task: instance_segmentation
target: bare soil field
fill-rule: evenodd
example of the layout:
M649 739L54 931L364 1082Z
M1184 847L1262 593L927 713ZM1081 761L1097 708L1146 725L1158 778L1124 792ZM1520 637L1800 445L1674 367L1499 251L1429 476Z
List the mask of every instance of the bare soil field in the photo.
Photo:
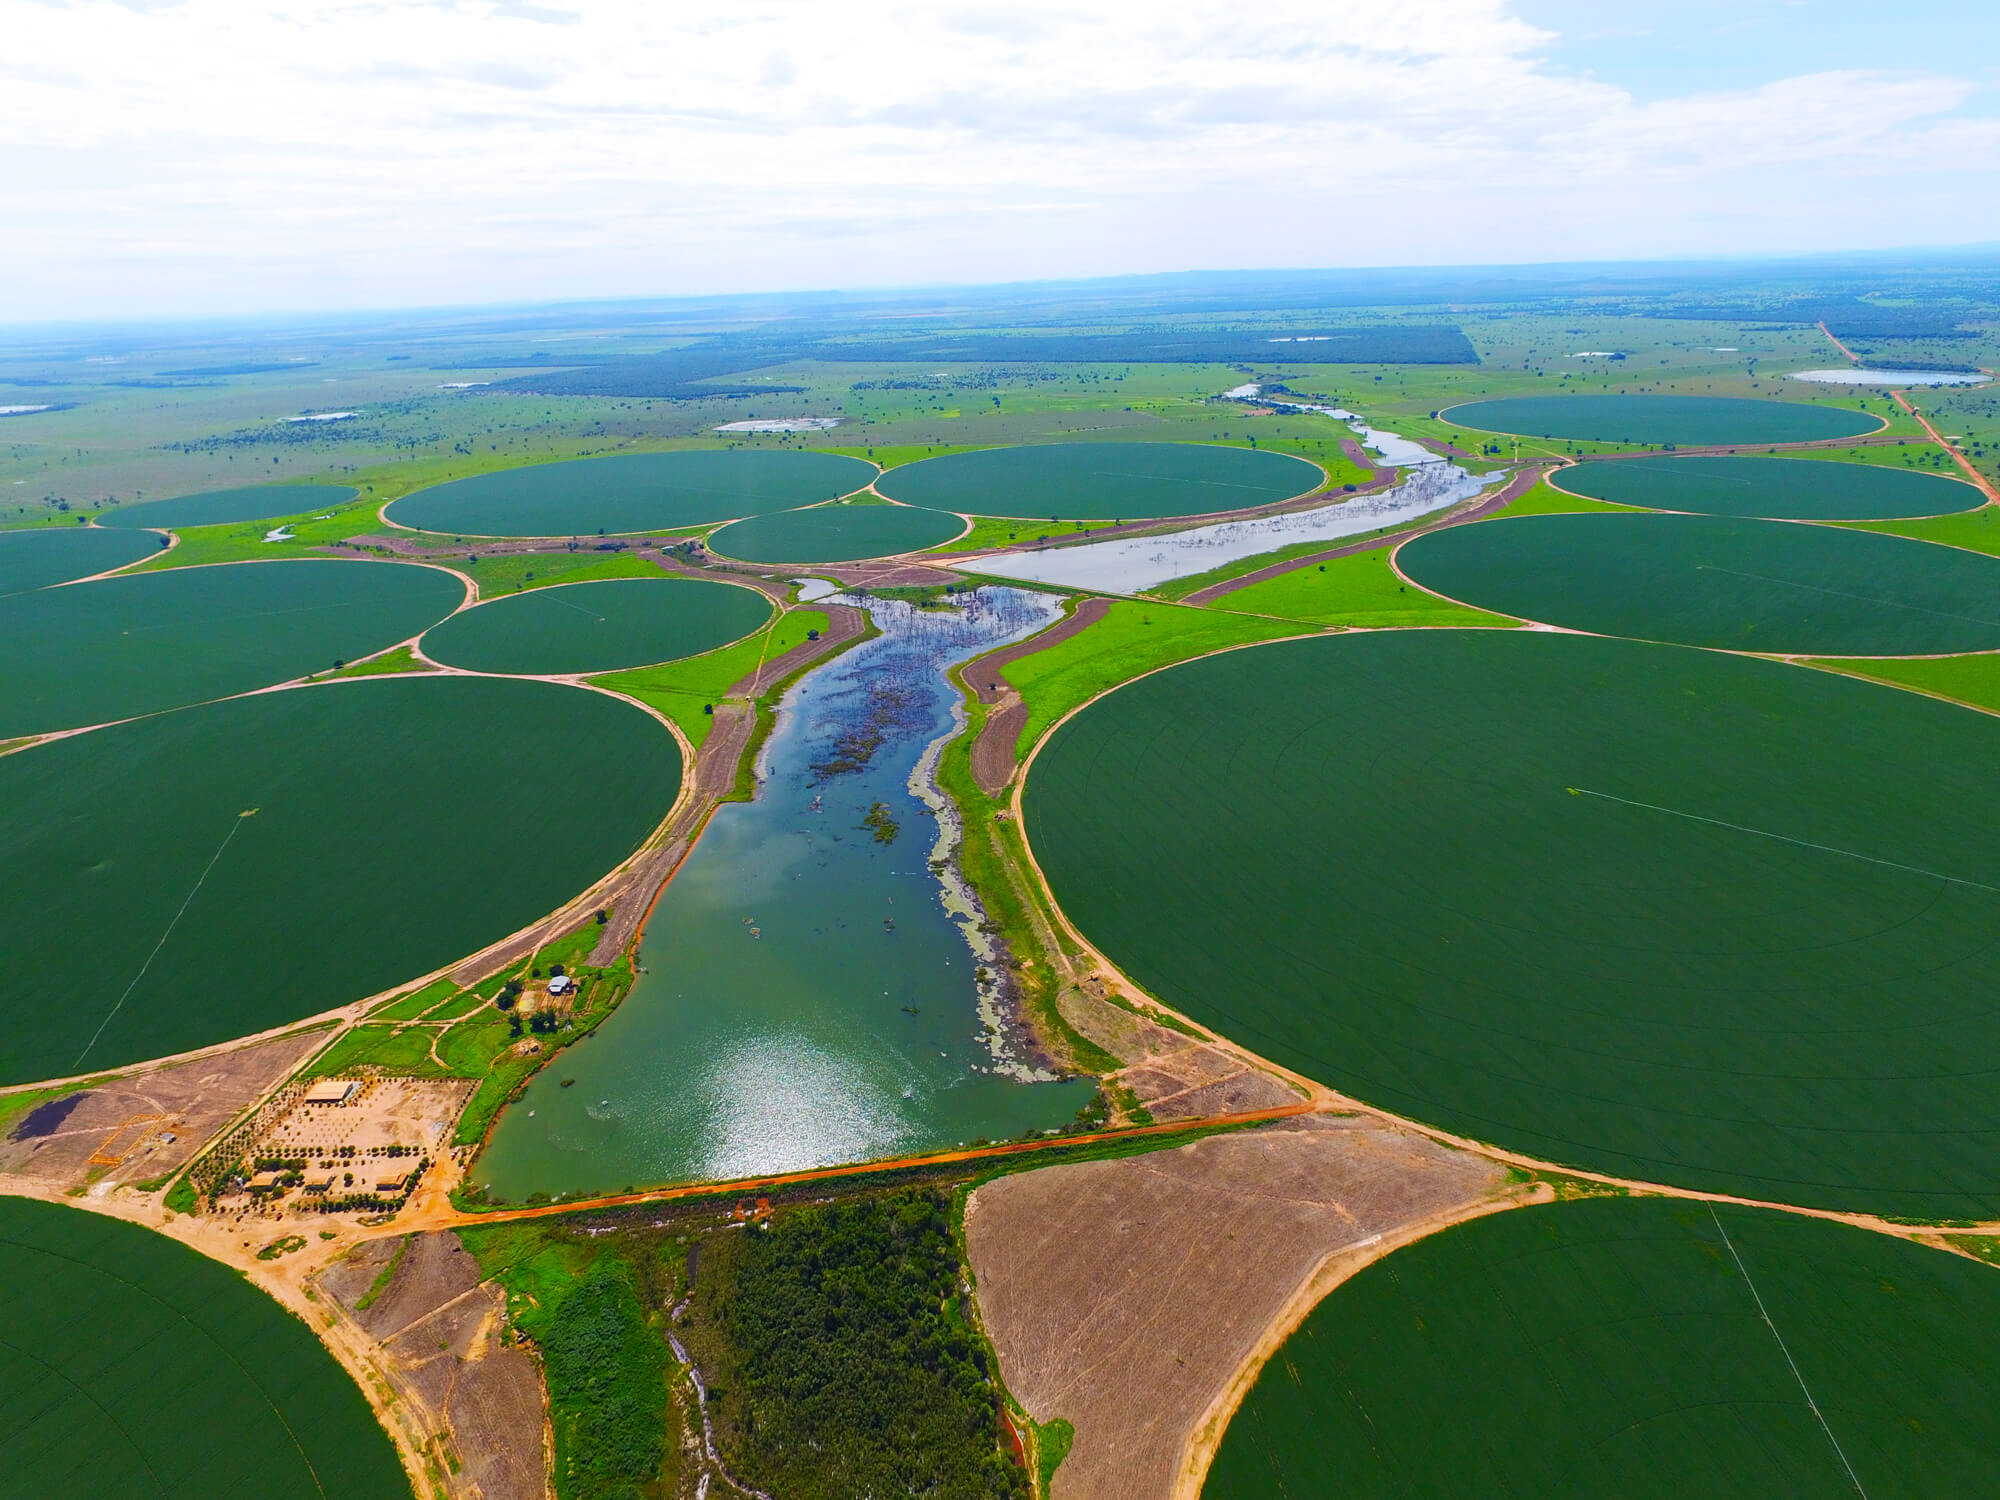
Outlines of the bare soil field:
M1169 1500L1191 1468L1195 1487L1234 1402L1282 1337L1336 1281L1408 1239L1506 1202L1505 1178L1492 1162L1371 1119L1318 1114L1133 1158L1066 1165L999 1178L977 1190L966 1207L966 1233L982 1313L1009 1388L1039 1423L1063 1417L1075 1426L1074 1444L1052 1483L1054 1500Z
M21 1176L44 1186L66 1187L86 1182L111 1184L160 1179L178 1169L204 1143L277 1082L325 1038L323 1030L287 1036L145 1072L137 1072L48 1102L17 1119L0 1146L0 1174Z
M311 1105L299 1102L273 1123L263 1141L270 1154L329 1153L346 1144L362 1152L389 1146L417 1147L426 1152L439 1150L477 1084L475 1080L386 1077L362 1081L357 1097L343 1105Z
M1058 1006L1065 1020L1091 1041L1127 1063L1106 1081L1128 1088L1153 1119L1164 1122L1261 1111L1299 1102L1300 1094L1274 1076L1251 1065L1243 1056L1138 1016L1109 999L1110 986L1099 976L1086 976L1058 996Z
M504 1295L496 1283L481 1283L478 1265L451 1232L367 1241L320 1275L319 1283L380 1350L379 1362L400 1395L420 1413L423 1426L443 1436L460 1463L454 1474L446 1464L449 1493L473 1500L540 1500L547 1492L543 1386L538 1366L523 1349L499 1341L505 1313ZM392 1261L396 1263L392 1279L365 1309L357 1307Z

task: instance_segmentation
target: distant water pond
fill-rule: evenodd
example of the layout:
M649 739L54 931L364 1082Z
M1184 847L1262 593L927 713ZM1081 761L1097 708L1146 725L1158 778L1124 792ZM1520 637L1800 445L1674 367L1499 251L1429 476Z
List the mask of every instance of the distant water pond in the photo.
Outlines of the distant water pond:
M942 825L923 799L931 746L954 729L958 697L942 675L947 666L1041 629L1058 616L1056 599L1027 591L986 587L958 607L928 611L885 600L867 604L883 634L809 674L787 696L764 757L758 799L722 807L651 917L640 957L645 971L620 1010L595 1035L558 1058L507 1111L473 1176L505 1200L808 1169L1059 1127L1093 1096L1094 1084L1041 1075L1017 1054L962 928L931 865Z
M1913 387L1936 387L1980 385L1992 378L1983 372L1885 370L1847 367L1796 372L1790 378L1803 381L1828 384Z

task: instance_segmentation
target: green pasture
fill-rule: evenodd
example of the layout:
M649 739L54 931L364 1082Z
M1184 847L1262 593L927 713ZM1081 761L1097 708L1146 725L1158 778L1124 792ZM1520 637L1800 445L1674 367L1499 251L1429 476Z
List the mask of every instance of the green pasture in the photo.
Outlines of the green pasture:
M1251 1049L1359 1099L1438 1126L1566 1165L1764 1199L1932 1218L2000 1215L2000 1015L1989 1002L2000 978L2000 722L1986 714L1832 673L1723 654L1545 631L1377 631L1278 644L1192 663L1124 687L1069 721L1042 750L1025 788L1025 829L1055 894L1083 933L1148 991Z
M2000 1316L2000 1275L1968 1258L1834 1223L1766 1211L1657 1199L1601 1198L1505 1212L1445 1231L1372 1265L1320 1303L1262 1372L1230 1424L1202 1492L1210 1500L1264 1500L1268 1496L1417 1497L1518 1496L1663 1500L1865 1495L1875 1500L1984 1492L2000 1440L2000 1359L1987 1332Z
M1047 729L1076 707L1125 680L1189 658L1300 632L1296 625L1176 605L1113 601L1103 618L1067 640L1012 662L998 674L1020 691L1029 708L1016 751L1025 755ZM964 670L976 674L980 669L971 665Z
M1587 462L1558 472L1551 481L1558 488L1594 499L1632 506L1721 516L1837 520L1907 518L1970 510L1982 504L1984 496L1971 485L1930 474L1872 464L1841 464L1805 459L1728 456L1692 456Z
M1481 431L1566 440L1681 446L1756 443L1776 444L1852 437L1877 431L1883 424L1879 418L1850 408L1774 400L1682 395L1611 394L1563 396L1529 396L1472 402L1451 407L1440 413L1444 421Z
M990 448L925 459L887 471L877 483L879 492L908 504L989 517L1107 520L1177 516L1258 507L1313 492L1324 479L1318 466L1286 454L1207 443L1082 442Z
M1931 693L2000 714L2000 653L1980 653L1956 656L1889 659L1838 659L1816 663L1828 668Z
M160 550L158 537L80 526L64 530L50 529L0 532L0 597L84 578L130 564Z
M1388 564L1392 548L1386 546L1319 564L1309 564L1278 576L1219 596L1212 607L1242 613L1293 619L1316 625L1355 628L1386 628L1435 625L1506 626L1516 623L1510 619L1451 603L1404 582Z
M0 1430L6 1445L0 1492L20 1496L260 1496L274 1500L410 1496L410 1487L392 1445L352 1381L307 1328L242 1276L159 1234L89 1212L24 1199L0 1197L0 1280L9 1290L0 1307Z
M602 553L587 548L572 552L536 552L481 556L476 560L447 558L442 561L473 579L482 600L562 583L592 582L623 578L658 578L662 571L655 563L629 550Z
M708 652L750 633L771 619L772 606L762 594L745 586L657 575L653 578L563 585L501 598L451 616L426 633L420 644L425 655L445 664L478 671L526 674L567 674L614 671Z
M1993 555L2000 555L2000 507L1991 505L1964 512L1933 517L1889 521L1852 523L1854 529L1901 536Z
M169 529L256 521L337 508L355 499L358 492L350 486L278 485L228 489L136 503L106 510L98 516L99 524L107 527Z
M1965 652L2000 647L2000 562L1970 552L1844 528L1724 517L1665 514L1571 514L1493 521L1430 532L1401 546L1395 565L1414 582L1463 603L1549 624L1612 635L1759 652L1878 656Z
M930 548L952 540L967 528L964 519L956 514L909 505L876 504L829 505L772 513L740 521L721 529L710 538L709 546L720 555L758 563L796 563L808 565L881 557Z
M1634 508L1570 494L1545 481L1536 484L1495 513L1490 519L1508 518L1525 515L1566 514L1593 512L1624 512Z
M756 672L762 662L775 659L807 640L810 632L828 630L831 619L822 611L795 608L780 615L770 629L708 654L657 666L594 678L594 684L631 696L665 714L679 726L697 750L704 741L714 719L705 710L722 701L731 687Z
M275 684L377 652L424 629L451 611L465 596L460 580L434 568L326 560L232 565L125 576L0 598L0 707L0 737L44 732L152 713Z
M0 1082L67 1075L223 1041L346 1004L442 967L553 911L635 850L673 802L681 771L669 735L648 716L607 696L545 683L438 675L372 679L238 698L43 744L0 759L0 963L12 978L0 1033Z
M866 487L877 473L873 464L833 454L797 451L725 449L681 451L584 459L500 470L423 489L393 502L385 514L396 524L429 532L476 536L558 536L652 532L757 515L829 499Z

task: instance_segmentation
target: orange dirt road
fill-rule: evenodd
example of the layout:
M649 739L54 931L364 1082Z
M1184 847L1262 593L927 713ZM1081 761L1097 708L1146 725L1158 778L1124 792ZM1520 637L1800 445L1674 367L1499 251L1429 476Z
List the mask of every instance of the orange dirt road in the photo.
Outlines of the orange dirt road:
M1996 489L1994 483L1976 469L1964 455L1941 435L1930 421L1913 405L1907 400L1902 390L1891 390L1890 395L1902 408L1916 419L1933 441L1945 450L1965 474L1987 497L1989 503L2000 505L2000 489Z

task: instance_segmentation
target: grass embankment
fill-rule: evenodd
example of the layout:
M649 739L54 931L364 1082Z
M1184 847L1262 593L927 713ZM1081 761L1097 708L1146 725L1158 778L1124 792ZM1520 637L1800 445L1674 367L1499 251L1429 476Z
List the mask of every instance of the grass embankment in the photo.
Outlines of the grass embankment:
M1844 659L1810 660L1811 665L1933 694L1979 708L2000 712L2000 652L1936 658Z
M376 513L377 499L367 496L330 508L323 506L293 516L176 529L179 544L143 561L134 571L168 569L223 562L316 556L315 549L380 529ZM291 534L277 540L266 540L269 533L285 529Z
M324 680L342 678L429 672L437 670L432 664L417 657L409 646L398 646L380 655L322 675Z
M1028 714L1017 747L1022 754L1032 747L1046 730L1070 710L1114 686L1155 669L1223 649L1299 633L1295 625L1182 606L1114 600L1104 618L1058 645L1008 664L1003 675L1018 688L1028 705Z
M923 1494L946 1500L1027 1496L1027 1476L1001 1451L997 1418L1001 1395L993 1362L964 1304L963 1269L950 1234L950 1199L922 1188L798 1209L776 1218L766 1230L710 1236L701 1246L687 1343L712 1383L717 1440L732 1470L751 1485L798 1500L828 1500L855 1495Z
M561 1500L628 1500L635 1496L676 1493L680 1447L680 1409L667 1399L672 1356L665 1338L663 1306L678 1284L678 1246L655 1237L618 1235L593 1240L551 1224L509 1224L462 1229L459 1236L487 1278L497 1278L507 1292L514 1333L540 1347L555 1454L554 1487Z
M1641 508L1568 493L1543 481L1535 485L1497 512L1490 520L1530 515L1630 511Z
M1899 520L1847 523L1849 529L1876 531L2000 556L2000 507L1988 505L1969 511L1933 517Z
M671 718L698 751L713 724L711 708L722 701L728 688L757 670L761 662L773 660L806 641L811 632L826 632L831 622L823 611L795 608L780 615L769 628L719 650L673 663L594 677L592 683L631 696Z
M1280 617L1317 625L1372 628L1447 626L1508 627L1518 623L1507 617L1459 605L1403 582L1390 565L1391 548L1387 546L1306 567L1238 590L1220 599L1216 607L1246 614Z
M572 551L533 552L480 557L477 561L442 559L450 566L473 577L481 600L556 584L631 578L654 578L664 576L658 565L629 551L601 552L589 548Z

